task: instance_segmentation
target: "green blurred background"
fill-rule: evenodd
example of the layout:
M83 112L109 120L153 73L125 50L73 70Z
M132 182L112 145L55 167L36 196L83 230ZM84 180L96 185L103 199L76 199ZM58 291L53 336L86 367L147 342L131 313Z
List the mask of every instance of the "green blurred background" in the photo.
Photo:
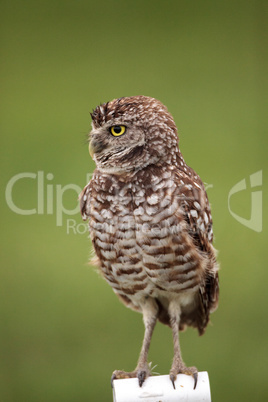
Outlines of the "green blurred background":
M77 192L68 185L82 188L86 183L87 174L95 170L84 141L90 128L90 111L98 104L117 97L142 94L158 98L167 105L179 128L182 151L186 160L210 186L208 190L214 220L215 246L219 251L221 289L219 310L212 316L212 324L202 338L191 328L181 335L183 355L187 364L209 371L213 401L268 401L267 369L268 365L267 274L266 262L267 234L266 214L263 209L263 230L257 232L239 223L228 211L228 194L235 184L246 178L247 188L232 196L231 211L247 219L251 217L251 193L249 176L258 171L267 172L267 135L265 131L267 99L265 95L267 54L266 50L267 1L102 1L2 0L0 13L2 50L1 73L1 260L1 373L0 402L43 401L111 401L110 375L114 369L132 370L135 366L143 335L142 316L127 309L117 299L110 288L87 262L91 248L79 214L63 215L62 226L58 226L60 199L64 186L63 203L65 209L74 209L77 204ZM165 375L169 372L172 356L172 341L170 329L158 323L151 346L150 359L157 367L155 371ZM5 199L5 188L14 175L26 172L33 174L44 173L44 184L42 188L41 177L21 180L15 184L12 195L15 204L22 209L39 208L44 194L44 213L25 215L13 213ZM47 196L52 203L47 213ZM68 231L69 218L74 228Z

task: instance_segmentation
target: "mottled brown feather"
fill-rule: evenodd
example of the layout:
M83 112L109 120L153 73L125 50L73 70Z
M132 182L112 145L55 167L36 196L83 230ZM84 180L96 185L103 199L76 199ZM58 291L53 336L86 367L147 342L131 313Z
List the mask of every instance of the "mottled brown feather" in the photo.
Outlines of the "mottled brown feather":
M210 207L203 183L194 170L187 166L178 147L178 138L176 126L166 107L153 98L138 96L121 98L99 105L92 113L92 130L90 137L97 150L94 156L97 167L90 182L80 195L80 206L83 219L89 219L91 237L101 272L123 303L137 311L141 311L141 299L149 296L154 298L159 308L158 318L163 324L171 325L167 309L168 301L179 295L190 297L191 302L183 302L181 307L180 330L189 325L195 327L202 335L208 323L210 312L216 308L218 303L218 268L215 251L212 245L213 235ZM122 138L112 138L109 130L111 125L124 124L128 129Z

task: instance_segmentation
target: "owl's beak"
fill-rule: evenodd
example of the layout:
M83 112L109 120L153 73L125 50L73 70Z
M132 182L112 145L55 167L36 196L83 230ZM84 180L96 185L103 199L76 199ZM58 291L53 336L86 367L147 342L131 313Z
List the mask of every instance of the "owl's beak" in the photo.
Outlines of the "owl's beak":
M105 143L104 145L103 141L97 140L96 138L92 138L89 144L89 152L92 158L95 153L100 153L105 147Z
M92 146L92 144L90 141L89 146L89 153L93 160L94 153L94 150Z

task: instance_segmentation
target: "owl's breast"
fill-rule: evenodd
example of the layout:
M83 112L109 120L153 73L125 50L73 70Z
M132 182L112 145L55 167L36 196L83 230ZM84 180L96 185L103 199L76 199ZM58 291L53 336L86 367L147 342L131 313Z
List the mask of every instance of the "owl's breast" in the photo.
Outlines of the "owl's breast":
M97 255L101 263L101 270L105 278L117 293L133 298L139 295L149 295L156 296L170 291L174 293L196 288L200 283L199 262L197 253L191 251L191 240L184 229L186 225L180 204L180 200L176 193L176 186L169 171L160 176L151 174L149 178L140 175L127 183L116 182L116 186L111 183L110 188L104 190L100 188L95 193L91 205L91 211L90 228L92 241Z

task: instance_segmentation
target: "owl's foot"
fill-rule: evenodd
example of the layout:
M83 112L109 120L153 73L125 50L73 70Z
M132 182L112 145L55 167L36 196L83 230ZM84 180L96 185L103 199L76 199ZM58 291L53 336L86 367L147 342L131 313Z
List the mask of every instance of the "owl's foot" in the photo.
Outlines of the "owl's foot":
M170 379L173 385L173 386L175 390L175 383L177 376L177 374L183 374L190 375L193 377L194 381L194 389L196 388L198 377L198 371L196 367L187 367L183 365L184 366L178 366L173 364L171 369L170 372Z
M141 366L136 368L135 370L131 372L127 372L119 370L115 370L112 375L111 382L113 388L113 381L117 379L136 378L138 378L140 388L142 386L146 378L149 377L150 373L150 371L148 365L148 364Z

